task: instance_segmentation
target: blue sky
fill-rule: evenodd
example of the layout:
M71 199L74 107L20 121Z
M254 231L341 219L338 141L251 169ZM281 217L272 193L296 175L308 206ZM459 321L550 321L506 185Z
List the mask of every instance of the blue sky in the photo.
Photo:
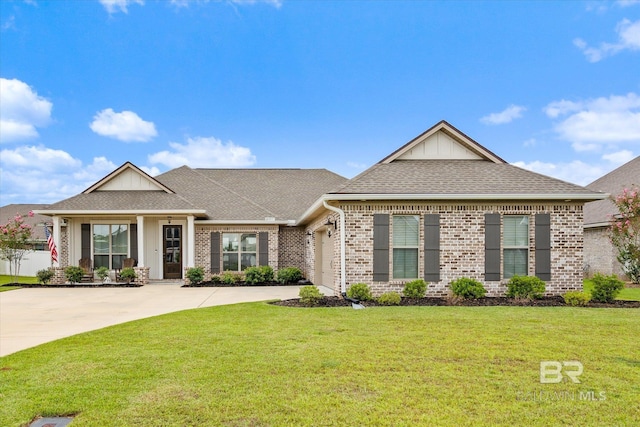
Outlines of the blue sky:
M583 186L640 154L640 1L430 1L172 0L93 0L75 1L3 0L0 4L0 206L12 203L49 203L77 194L128 160L153 175L184 164L194 167L325 168L351 178L443 119L511 163Z

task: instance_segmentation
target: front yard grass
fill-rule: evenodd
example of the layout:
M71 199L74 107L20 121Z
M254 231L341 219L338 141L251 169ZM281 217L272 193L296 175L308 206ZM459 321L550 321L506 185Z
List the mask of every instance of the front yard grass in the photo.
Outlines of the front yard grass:
M625 287L615 299L622 300L640 301L640 287L629 287L628 284ZM594 286L593 281L589 279L585 279L583 282L583 287L584 291L591 293Z
M33 284L39 283L37 277L25 276L18 276L18 283ZM0 275L0 286L5 285L11 283L11 276L7 275Z
M640 416L640 310L555 307L374 307L359 311L348 308L293 309L258 302L185 311L123 324L53 342L0 359L0 426L18 426L38 415L49 416L77 413L73 426L159 426L215 425L230 426L305 425L408 425L459 426L638 425ZM585 368L578 384L568 380L557 384L540 384L540 361L580 361Z

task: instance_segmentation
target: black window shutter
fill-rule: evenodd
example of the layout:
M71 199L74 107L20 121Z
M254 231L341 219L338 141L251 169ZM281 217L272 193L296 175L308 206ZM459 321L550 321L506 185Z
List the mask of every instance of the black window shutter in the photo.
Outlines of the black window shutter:
M424 280L428 282L436 282L440 281L440 214L426 214L424 220L425 229L424 240Z
M550 228L550 214L535 214L535 275L543 281L547 281L551 280L551 251Z
M488 213L485 216L485 281L500 281L501 254L500 227L501 227L500 220L501 222L500 214Z
M91 224L81 224L81 258L85 258L92 259L91 252Z
M211 274L217 274L221 272L221 249L220 232L211 232L210 238L211 242Z
M260 232L258 235L258 261L260 266L267 266L269 262L269 232Z
M137 224L131 224L130 227L130 242L131 248L130 253L130 257L136 260L138 260L138 251L137 230Z
M389 214L374 214L373 235L373 281L389 281Z

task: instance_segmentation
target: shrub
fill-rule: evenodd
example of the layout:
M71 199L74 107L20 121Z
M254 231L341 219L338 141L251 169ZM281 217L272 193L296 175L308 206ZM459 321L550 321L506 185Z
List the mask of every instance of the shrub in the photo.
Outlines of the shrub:
M507 291L506 296L512 298L536 299L542 297L546 288L545 282L534 276L513 276L507 284Z
M54 274L53 270L49 269L44 269L37 271L36 275L38 279L38 281L42 284L48 284L51 280L53 278Z
M221 277L219 274L215 274L211 276L211 282L218 284L222 282Z
M619 279L616 275L612 275L606 276L600 273L596 273L592 278L594 285L591 295L592 300L604 303L609 303L614 301L617 296L624 287L624 282Z
M411 298L423 298L425 295L427 286L426 282L422 279L418 279L409 282L405 284L403 291L404 297Z
M104 282L107 277L109 276L109 270L106 266L102 266L97 269L96 270L96 274L101 281Z
M462 277L451 282L450 286L454 296L459 297L466 299L476 299L484 297L486 293L485 287L478 281L474 279L470 278Z
M299 292L300 301L303 305L308 306L313 306L317 304L322 300L323 296L318 287L312 285L307 286L302 286Z
M121 270L120 274L120 278L124 279L127 283L129 283L137 277L134 268L130 267L126 267Z
M84 271L81 267L77 266L69 266L65 268L64 272L65 276L70 283L77 283L81 282L82 276L83 278Z
M187 268L186 274L187 278L188 278L191 285L197 285L203 282L204 280L204 269L201 267L193 267L188 269Z
M278 270L277 275L277 281L282 284L295 283L302 279L303 275L300 269L295 267L289 267Z
M373 299L370 288L367 284L363 283L357 283L352 285L351 285L347 292L347 297L355 299L361 301L367 301Z
M249 267L244 271L245 275L245 281L250 284L264 283L273 281L274 274L273 269L269 266L260 266L258 267Z
M586 292L574 291L564 293L563 297L565 304L572 306L586 306L589 302L591 300L591 296Z
M381 295L381 296L377 298L377 301L380 305L389 306L399 305L401 301L401 295L396 292L388 292Z
M224 271L220 276L220 281L225 284L230 285L236 284L242 280L242 276L240 273L231 271Z

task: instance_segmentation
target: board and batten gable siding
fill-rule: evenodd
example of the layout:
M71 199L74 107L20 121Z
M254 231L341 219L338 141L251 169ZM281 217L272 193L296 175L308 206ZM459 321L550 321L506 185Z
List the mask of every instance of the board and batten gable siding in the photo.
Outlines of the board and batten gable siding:
M162 189L155 183L150 179L131 169L125 169L116 176L104 183L97 189L94 191L157 191Z
M419 277L429 281L428 296L444 296L448 294L450 281L463 277L471 277L483 283L491 296L505 295L507 279L502 278L501 218L505 215L526 215L530 217L528 275L538 274L547 278L547 294L554 295L582 288L582 203L551 203L519 204L455 202L449 204L421 202L392 203L350 202L339 206L345 211L346 235L347 289L350 284L361 282L369 284L377 295L390 291L401 292L404 285L408 280L394 280L391 276L386 280L374 280L384 276L383 256L375 256L376 252L384 253L384 246L375 234L385 228L383 217L388 217L390 225L392 215L419 215L421 219L420 241L424 243L419 252ZM493 251L492 273L491 280L485 278L487 249ZM435 263L428 259L438 252L440 269L438 282L430 269ZM428 247L427 237L434 234L437 228L439 235L439 248ZM487 213L493 221L491 243L487 248ZM387 225L389 240L387 251L392 251L392 230ZM390 271L391 256L388 252L386 270ZM536 221L540 227L536 231ZM435 226L436 217L439 225ZM538 257L540 265L535 262Z

